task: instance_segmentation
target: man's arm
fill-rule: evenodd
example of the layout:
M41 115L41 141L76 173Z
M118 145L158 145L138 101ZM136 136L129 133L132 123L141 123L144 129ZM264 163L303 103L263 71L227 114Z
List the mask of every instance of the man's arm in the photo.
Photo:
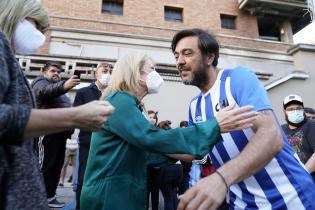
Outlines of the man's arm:
M200 206L200 209L216 209L221 203L225 197L227 192L226 187L239 182L256 173L271 161L273 157L279 153L283 146L283 142L280 130L271 110L262 110L254 123L253 129L255 133L246 146L238 156L221 166L217 172L199 181L196 186L190 189L182 197L178 209L196 209Z
M307 128L304 132L305 136L306 134L305 140L306 140L308 145L310 146L310 150L314 151L310 158L309 158L305 164L305 166L309 173L313 173L315 170L315 122L313 121L309 121L308 119L307 124Z
M313 173L315 170L315 151L305 164L305 166L309 173Z
M64 94L67 92L64 87L64 85L65 81L61 81L54 83L50 83L44 79L42 79L32 84L32 88L37 99L38 98L40 100L50 100L54 98Z
M33 90L37 98L39 98L41 100L49 100L53 98L57 97L66 93L74 87L79 84L80 84L80 79L76 79L78 78L75 76L73 76L68 79L69 80L64 81L60 81L55 83L50 83L46 80L42 79L43 80L38 81L33 84L32 85Z
M256 173L271 161L273 157L279 153L283 146L283 142L281 133L278 125L275 119L271 110L265 110L259 112L260 114L257 119L254 123L253 129L255 133L247 145L241 153L235 158L231 160L218 169L218 170L223 176L228 185L235 184Z

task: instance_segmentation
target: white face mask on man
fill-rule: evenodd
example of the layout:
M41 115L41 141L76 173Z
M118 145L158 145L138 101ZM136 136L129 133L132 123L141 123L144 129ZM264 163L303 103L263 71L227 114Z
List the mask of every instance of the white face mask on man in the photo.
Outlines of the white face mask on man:
M162 77L155 71L150 72L147 76L146 80L146 84L148 89L148 94L151 94L158 93L160 88L164 81Z
M46 37L38 30L28 21L27 20L23 20L17 24L16 29L13 35L13 41L15 52L15 53L25 55L33 54L34 53L41 47L42 47L45 42Z
M294 110L292 111L287 111L288 120L292 123L297 124L301 123L304 119L304 111L302 110Z
M107 87L109 83L110 79L110 74L108 73L103 73L102 72L101 77L99 80L100 83L105 87Z

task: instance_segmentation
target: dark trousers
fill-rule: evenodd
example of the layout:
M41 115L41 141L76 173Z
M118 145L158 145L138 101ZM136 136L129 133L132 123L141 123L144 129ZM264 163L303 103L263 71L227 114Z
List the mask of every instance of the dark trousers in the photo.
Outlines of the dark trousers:
M161 168L156 168L150 167L148 168L147 179L147 205L149 208L149 204L150 198L151 196L151 204L152 210L158 210L159 208L159 191L161 184Z
M61 170L64 162L65 154L66 140L69 136L69 132L62 132L64 133L59 133L45 136L39 140L38 144L39 154L39 158L41 169L43 176L45 184L47 194L47 198L51 198L55 196L57 187L59 182Z
M79 137L79 158L78 177L77 183L76 200L76 210L80 210L80 200L81 192L83 184L84 176L85 171L88 157L90 146L90 136L86 136L88 137Z
M190 189L189 188L189 183L190 177L184 177L179 185L178 192L179 195L184 194L186 190Z
M164 209L167 210L175 210L177 209L178 201L178 196L177 198L178 192L178 188L183 178L183 170L181 165L179 164L173 164L163 168L161 189L164 199Z

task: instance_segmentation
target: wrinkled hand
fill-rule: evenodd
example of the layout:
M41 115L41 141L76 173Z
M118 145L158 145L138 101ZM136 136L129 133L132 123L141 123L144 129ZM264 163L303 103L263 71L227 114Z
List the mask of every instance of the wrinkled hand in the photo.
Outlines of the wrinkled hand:
M114 111L114 108L109 102L105 101L92 101L92 102L73 108L77 110L75 110L75 118L74 120L76 127L82 130L89 131L93 131L100 130L105 122L113 111Z
M70 77L64 84L64 89L68 91L69 90L70 90L77 85L80 84L80 79L76 77L78 76L74 75Z
M226 187L221 178L217 173L213 173L213 174L198 181L197 184L185 192L183 195L179 196L180 201L178 205L178 210L215 210L222 202L225 198L227 191Z
M253 122L255 121L258 114L257 112L251 111L253 108L253 106L245 106L238 108L234 108L236 104L233 104L224 109L220 110L216 116L220 129L221 133L229 132L231 131L244 129L249 128L253 126Z

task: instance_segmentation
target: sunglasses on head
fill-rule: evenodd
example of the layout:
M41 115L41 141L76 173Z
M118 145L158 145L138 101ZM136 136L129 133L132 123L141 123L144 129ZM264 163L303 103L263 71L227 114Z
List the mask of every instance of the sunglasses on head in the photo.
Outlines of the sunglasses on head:
M111 64L106 63L102 63L98 66L101 67L108 68L106 67L110 68L113 68L113 65Z

